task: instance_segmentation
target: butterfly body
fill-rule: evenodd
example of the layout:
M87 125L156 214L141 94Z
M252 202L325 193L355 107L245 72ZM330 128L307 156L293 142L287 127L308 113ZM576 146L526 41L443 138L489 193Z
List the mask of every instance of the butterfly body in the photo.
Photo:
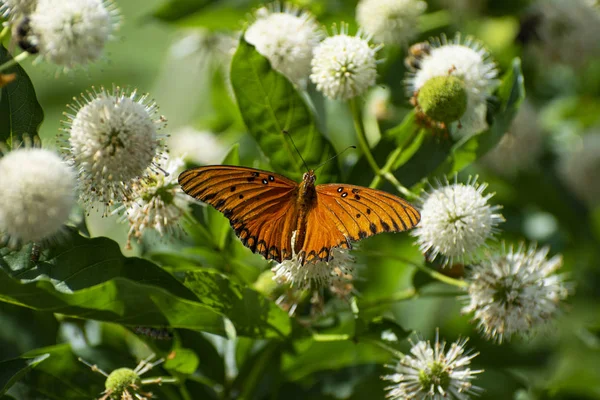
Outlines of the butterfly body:
M312 170L304 174L302 181L298 183L283 176L272 172L237 166L217 165L194 168L183 172L179 177L179 183L187 194L214 207L225 215L243 244L266 258L281 262L297 255L302 264L317 261L330 261L331 250L336 247L352 249L352 242L382 232L398 232L412 228L419 222L420 214L415 208L402 199L383 191L345 184L327 184L315 185L316 177Z

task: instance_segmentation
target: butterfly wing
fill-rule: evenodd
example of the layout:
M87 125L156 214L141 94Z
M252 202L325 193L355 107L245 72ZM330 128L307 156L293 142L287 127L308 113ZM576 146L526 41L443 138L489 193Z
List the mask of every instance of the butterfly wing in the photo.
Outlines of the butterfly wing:
M217 165L219 166L206 166L187 170L180 174L178 180L184 192L200 201L210 204L228 218L232 227L245 246L267 258L280 261L291 258L291 235L296 226L297 216L295 201L298 189L297 183L281 175L266 171L236 166Z
M317 204L309 213L306 227L307 233L305 242L302 249L305 253L307 262L315 260L329 260L331 247L351 248L351 241L356 241L383 232L397 232L407 230L416 226L420 219L419 211L403 199L383 191L358 186L343 184L325 184L316 186L317 198Z

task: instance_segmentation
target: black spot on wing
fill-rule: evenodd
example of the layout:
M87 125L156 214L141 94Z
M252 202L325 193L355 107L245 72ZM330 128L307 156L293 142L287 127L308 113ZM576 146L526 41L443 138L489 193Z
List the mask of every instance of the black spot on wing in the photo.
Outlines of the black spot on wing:
M377 232L377 226L373 223L371 223L369 229L370 227L370 229L372 233L372 234L376 234Z

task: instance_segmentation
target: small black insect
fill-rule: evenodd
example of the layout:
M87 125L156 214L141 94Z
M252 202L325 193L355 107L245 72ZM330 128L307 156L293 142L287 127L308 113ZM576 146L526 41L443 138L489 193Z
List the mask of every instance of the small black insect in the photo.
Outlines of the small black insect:
M39 48L35 42L36 40L34 36L32 35L30 27L30 18L26 16L21 19L15 26L13 30L13 34L17 43L21 49L31 54L35 54L39 53Z
M156 340L173 340L173 334L166 328L158 328L141 326L137 326L133 328L135 333L149 337Z

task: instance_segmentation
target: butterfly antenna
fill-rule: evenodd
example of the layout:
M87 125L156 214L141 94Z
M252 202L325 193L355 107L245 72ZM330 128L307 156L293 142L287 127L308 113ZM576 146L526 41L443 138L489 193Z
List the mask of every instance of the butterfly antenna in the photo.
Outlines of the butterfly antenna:
M314 171L316 171L323 166L335 158L341 155L345 152L350 149L356 149L356 146L349 146L337 154L333 156L315 168Z
M293 146L303 163L308 173L309 169L305 161L300 152L296 146L291 135L290 135L288 131L284 129L284 130L281 131L288 136Z

